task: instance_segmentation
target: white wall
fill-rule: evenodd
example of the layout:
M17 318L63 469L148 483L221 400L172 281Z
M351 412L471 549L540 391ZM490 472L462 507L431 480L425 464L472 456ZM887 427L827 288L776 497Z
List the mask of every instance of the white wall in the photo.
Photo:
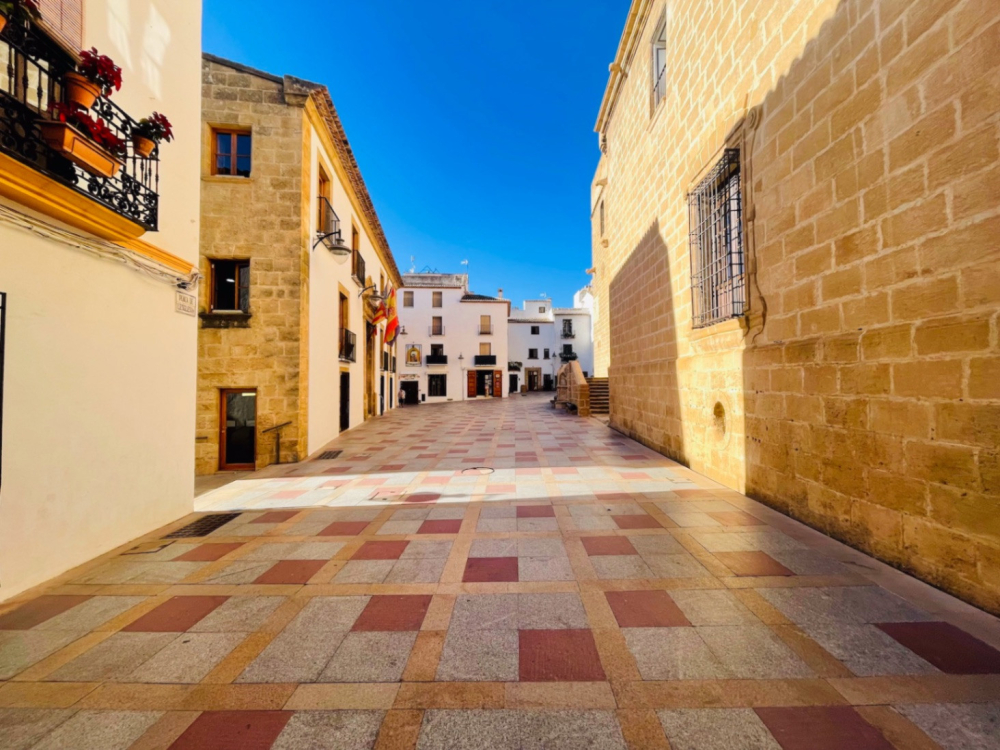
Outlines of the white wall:
M364 376L365 324L364 301L358 296L362 288L352 277L350 256L338 259L321 245L310 251L309 308L309 351L308 450L311 455L339 434L340 372L347 367L351 375L351 403L350 426L355 427L364 421ZM360 252L366 263L366 275L378 286L381 273L388 288L392 282L364 228L361 219L355 215L346 189L339 179L317 133L309 126L312 144L309 168L311 178L310 205L317 206L318 167L321 163L331 182L331 203L341 222L341 230L346 244L350 246L352 217L360 232ZM348 329L356 335L356 362L341 362L339 355L339 298L341 285L346 290L349 303ZM378 397L380 378L386 378L384 410L390 410L390 373L381 371L382 349L377 349L375 366L375 392ZM315 241L318 211L310 212L309 246ZM380 333L385 331L385 322L379 324ZM381 339L376 333L376 348Z
M400 323L405 327L407 333L400 335L398 351L398 370L401 382L405 382L405 376L418 376L420 394L426 397L426 403L467 400L467 373L468 369L503 370L502 385L503 397L508 395L507 365L508 361L507 307L506 301L487 301L461 302L465 290L458 288L445 288L405 287L398 297ZM447 397L433 397L428 396L428 374L447 374ZM476 368L473 363L481 342L491 342L491 353L496 356L496 366ZM431 344L443 344L448 365L426 365L426 356L431 353ZM421 366L415 367L406 364L406 351L411 344L421 344ZM479 335L480 315L491 315L493 334ZM443 318L444 336L430 336L432 320L436 315ZM404 292L413 292L414 306L409 308L403 306ZM434 291L442 292L442 308L432 307Z
M563 345L571 344L582 370L590 376L594 375L594 365L591 316L588 309L554 308L554 334L557 344L557 351L561 353ZM562 339L563 320L571 320L574 338Z
M0 601L192 511L194 459L190 438L195 426L196 318L174 312L174 288L119 264L0 223L0 290L8 293L0 528ZM194 264L198 264L201 2L166 3L89 0L86 4L85 47L95 46L122 66L124 84L114 101L137 119L157 109L172 119L177 140L162 147L160 170L160 232L146 234L143 239Z
M522 362L522 368L518 375L518 386L527 384L527 368L540 368L543 376L540 387L546 374L552 376L553 388L555 384L555 375L560 364L557 354L557 344L552 321L530 323L530 319L521 323L516 317L509 320L508 335L510 360ZM537 349L538 359L529 359L529 349ZM539 334L532 334L531 330L533 326L538 326ZM549 359L544 359L544 351L547 347L549 351Z

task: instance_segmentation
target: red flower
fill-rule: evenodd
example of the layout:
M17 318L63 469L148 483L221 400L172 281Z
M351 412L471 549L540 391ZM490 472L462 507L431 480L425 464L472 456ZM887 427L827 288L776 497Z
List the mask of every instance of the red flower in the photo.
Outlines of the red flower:
M78 67L78 72L90 81L100 87L104 96L110 96L113 91L120 91L122 82L121 73L121 68L116 65L111 58L100 54L95 47L88 51L86 50L80 52L81 61Z
M135 136L143 137L158 143L162 141L170 142L173 138L172 126L167 117L161 114L154 112L150 117L141 119L133 132Z
M50 111L58 121L66 123L87 134L93 141L116 157L123 158L127 156L127 149L125 141L117 136L102 118L94 119L84 110L76 106L63 103L55 103L50 107Z

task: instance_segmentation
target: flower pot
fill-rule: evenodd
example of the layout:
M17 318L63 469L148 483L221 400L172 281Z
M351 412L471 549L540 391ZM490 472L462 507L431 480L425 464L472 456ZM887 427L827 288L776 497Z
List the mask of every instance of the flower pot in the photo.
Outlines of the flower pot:
M77 105L88 110L94 103L101 92L101 88L77 72L65 73L63 82L66 101Z
M142 136L134 135L132 139L133 146L136 154L143 158L148 158L156 147L156 143L152 140Z
M123 162L91 139L69 124L61 122L40 122L39 126L43 139L50 148L92 174L110 178L114 177L123 166Z
M1 34L3 30L8 23L8 19L4 15L0 14L0 32Z

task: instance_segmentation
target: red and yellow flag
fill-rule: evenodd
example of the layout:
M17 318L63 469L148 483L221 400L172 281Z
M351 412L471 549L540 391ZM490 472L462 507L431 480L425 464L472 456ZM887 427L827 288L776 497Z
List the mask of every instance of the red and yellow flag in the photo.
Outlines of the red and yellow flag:
M397 312L396 290L391 286L386 301L386 319L388 321L385 334L385 344L392 344L395 340L398 334L399 328L399 322Z
M377 325L387 319L387 312L385 300L380 300L377 308L372 320L372 325Z

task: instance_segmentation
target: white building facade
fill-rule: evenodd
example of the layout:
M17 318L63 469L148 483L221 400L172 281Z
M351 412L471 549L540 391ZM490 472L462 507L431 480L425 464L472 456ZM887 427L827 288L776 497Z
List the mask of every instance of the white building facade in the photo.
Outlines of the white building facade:
M469 291L467 274L420 273L403 275L403 289L397 293L397 309L401 327L397 348L397 374L404 405L506 397L511 392L508 365L508 327L509 301L502 298L476 294Z
M512 310L508 323L509 354L512 368L510 379L512 389L534 391L554 389L557 371L564 362L577 359L586 375L593 375L593 340L591 312L582 293L576 293L573 308L555 308L548 298L524 301L521 309Z
M65 0L41 3L42 19L31 24L9 20L0 38L2 64L32 82L27 89L5 74L0 80L0 436L0 600L7 599L190 512L193 505L191 433L195 425L196 309L199 213L201 2ZM75 161L100 155L92 140L77 132L86 149L72 153L49 137L48 105L61 99L63 76L72 70L79 50L95 47L122 68L122 89L91 105L124 141L125 164L107 161L104 176L93 176L99 161ZM148 157L137 156L129 132L135 122L156 110L170 117L175 138Z

